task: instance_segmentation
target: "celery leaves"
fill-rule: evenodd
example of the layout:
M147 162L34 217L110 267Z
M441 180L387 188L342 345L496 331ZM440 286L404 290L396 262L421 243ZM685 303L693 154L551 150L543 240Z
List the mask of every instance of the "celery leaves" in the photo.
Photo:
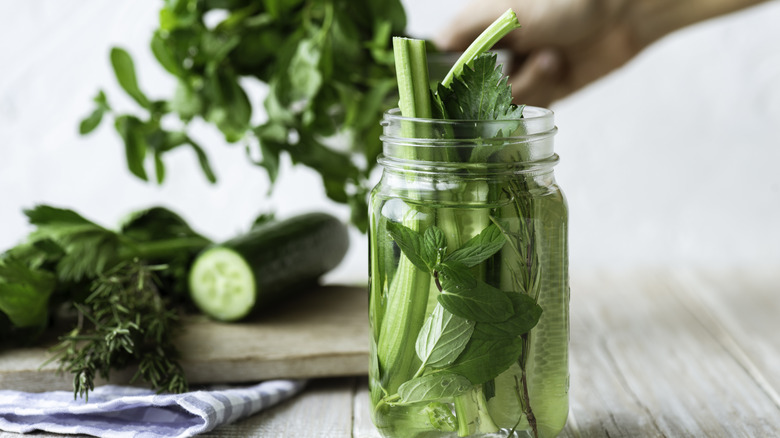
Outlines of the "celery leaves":
M450 87L439 84L436 97L441 101L433 106L443 111L439 118L469 120L501 120L518 119L522 116L523 107L512 104L511 86L507 82L507 77L502 74L501 67L496 65L497 56L493 53L484 53L475 58L472 62L465 65L461 75L455 78Z

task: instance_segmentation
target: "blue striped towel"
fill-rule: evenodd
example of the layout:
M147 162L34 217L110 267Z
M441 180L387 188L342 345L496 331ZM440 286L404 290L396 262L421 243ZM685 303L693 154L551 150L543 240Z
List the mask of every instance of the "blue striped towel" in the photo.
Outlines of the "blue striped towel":
M22 433L38 430L66 434L87 434L100 437L135 438L190 437L253 414L277 403L299 392L305 386L305 381L293 380L273 380L249 387L216 389L177 394L158 395L147 389L110 385L100 386L90 393L88 402L82 398L75 400L72 392L59 391L40 393L0 390L0 430Z

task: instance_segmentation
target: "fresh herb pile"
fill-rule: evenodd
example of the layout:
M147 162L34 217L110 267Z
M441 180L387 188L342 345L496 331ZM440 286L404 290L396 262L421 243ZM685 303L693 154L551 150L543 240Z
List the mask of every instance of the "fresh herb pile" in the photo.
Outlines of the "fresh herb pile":
M75 320L74 327L61 338L54 359L58 361L62 370L73 374L75 394L85 394L94 387L94 378L99 375L105 378L111 369L121 369L132 364L138 367L136 377L147 381L156 389L179 393L187 388L186 378L176 360L178 355L172 340L180 310L187 302L186 278L191 260L211 241L192 230L181 217L167 209L156 207L136 212L129 216L116 231L105 228L70 210L41 205L24 212L35 229L25 242L0 255L0 330L4 342L19 344L34 342L51 323L55 313L64 311L63 320Z
M459 435L503 433L514 437L515 430L526 429L535 437L540 436L535 415L529 393L527 366L532 349L530 333L539 323L543 313L539 301L543 286L548 294L564 297L566 292L557 285L542 285L542 266L537 245L545 244L535 228L541 209L530 192L533 179L518 173L499 181L487 178L489 168L509 170L528 160L526 145L506 140L523 134L523 107L512 104L511 89L496 62L496 55L486 52L495 42L520 25L511 9L494 22L469 48L433 92L429 87L424 41L394 38L401 116L468 122L432 124L400 120L400 137L419 140L418 146L400 147L397 159L433 166L424 171L396 169L402 188L403 208L393 203L394 218L377 218L372 233L372 270L370 307L373 335L371 392L374 423L389 436L413 436L455 431ZM563 271L564 253L551 256L550 272ZM447 177L423 175L437 172L435 165L449 166ZM383 213L381 195L376 194L371 207ZM501 390L511 402L491 403ZM416 191L416 180L430 178L422 190ZM458 139L466 139L471 147L458 148ZM398 247L400 255L385 248Z
M203 147L189 134L189 124L197 118L218 127L228 143L242 143L252 161L266 170L272 183L279 175L281 155L287 153L294 163L300 163L320 173L328 198L352 206L352 222L362 230L367 227L366 181L381 148L379 122L383 111L394 104L395 82L390 37L405 31L405 13L399 0L166 0L160 12L159 27L152 36L151 50L162 67L177 79L177 85L170 97L159 99L150 98L141 90L131 56L121 48L111 49L111 63L120 86L141 107L138 114L115 113L102 90L94 99L96 107L81 123L80 132L86 134L94 130L106 115L111 116L117 131L123 140L129 171L147 181L152 167L157 182L161 184L166 176L164 158L168 152L184 147L193 150L206 177L213 182L217 180ZM252 120L253 109L259 102L251 102L245 90L246 81L260 81L269 87L263 105L268 119L258 124Z

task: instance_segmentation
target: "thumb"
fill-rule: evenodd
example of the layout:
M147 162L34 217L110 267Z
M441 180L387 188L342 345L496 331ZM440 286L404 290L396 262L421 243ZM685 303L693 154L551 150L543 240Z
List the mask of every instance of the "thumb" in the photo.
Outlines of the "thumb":
M517 103L546 107L561 96L561 79L563 75L564 66L563 57L558 51L551 49L543 49L531 53L509 78L509 82L512 87L513 101Z

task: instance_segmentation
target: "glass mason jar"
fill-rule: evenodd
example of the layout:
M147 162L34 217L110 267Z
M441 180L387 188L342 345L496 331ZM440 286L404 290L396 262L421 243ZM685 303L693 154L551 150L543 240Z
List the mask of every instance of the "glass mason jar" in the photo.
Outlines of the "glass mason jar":
M470 121L403 118L396 109L385 114L383 121L383 153L378 160L385 170L370 199L370 300L371 349L369 379L373 422L384 437L512 436L519 437L555 437L564 427L568 411L568 383L569 295L567 241L567 208L564 195L554 180L553 167L559 160L552 147L556 129L551 110L527 106L521 119L502 121Z

